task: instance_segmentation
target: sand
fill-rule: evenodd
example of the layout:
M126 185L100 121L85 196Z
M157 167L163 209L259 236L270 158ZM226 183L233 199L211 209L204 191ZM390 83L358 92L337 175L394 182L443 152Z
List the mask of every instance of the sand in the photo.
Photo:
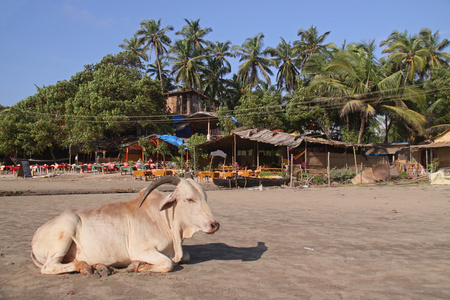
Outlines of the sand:
M19 196L0 196L0 299L450 299L450 187L425 185L401 186L390 185L357 187L282 189L260 189L219 190L211 184L206 184L209 205L222 228L213 235L198 233L191 239L185 241L184 247L191 255L191 263L180 267L174 272L165 274L119 273L102 277L77 274L43 275L30 259L30 243L35 230L43 223L67 209L85 207L111 202L133 199L139 189L147 186L148 182L133 180L131 176L111 174L103 175L68 174L50 178L23 179L5 175L0 176L0 191Z

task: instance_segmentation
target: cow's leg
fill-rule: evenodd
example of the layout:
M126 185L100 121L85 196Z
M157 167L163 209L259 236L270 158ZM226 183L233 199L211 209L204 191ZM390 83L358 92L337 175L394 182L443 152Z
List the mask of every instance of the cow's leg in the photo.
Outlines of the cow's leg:
M47 260L41 269L41 274L59 274L64 273L79 272L86 275L93 273L92 267L83 261L76 261L73 254L76 250L76 246L71 237L66 238L68 239L62 241L54 246L48 254Z
M180 264L186 264L190 262L190 255L187 251L183 250L183 255L181 261L180 259Z
M33 251L36 256L46 260L44 261L41 270L41 274L57 274L75 272L79 272L85 274L92 274L92 268L85 262L76 260L76 245L73 240L76 233L77 227L79 220L78 216L72 213L65 213L42 226L36 233L32 243Z
M137 270L137 272L153 272L164 273L172 271L174 267L174 263L170 258L154 249L155 250L150 250L135 258L139 262L133 262L131 267Z

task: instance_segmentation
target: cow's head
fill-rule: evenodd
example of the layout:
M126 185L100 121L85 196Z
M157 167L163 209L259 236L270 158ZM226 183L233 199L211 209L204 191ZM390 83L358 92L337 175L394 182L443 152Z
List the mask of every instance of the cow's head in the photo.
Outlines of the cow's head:
M147 197L154 189L163 184L172 184L176 186L176 188L172 194L165 197L160 203L158 208L162 211L174 207L174 212L176 215L176 221L185 229L185 238L192 236L195 232L200 231L210 234L215 232L219 229L220 225L215 219L206 201L206 194L200 185L190 178L186 179L182 179L172 176L165 176L153 181L146 190L143 195L139 206L142 206Z

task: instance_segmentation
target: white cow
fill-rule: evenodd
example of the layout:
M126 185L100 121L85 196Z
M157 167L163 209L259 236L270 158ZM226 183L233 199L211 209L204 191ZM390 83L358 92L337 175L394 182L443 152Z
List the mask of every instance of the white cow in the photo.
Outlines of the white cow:
M209 207L206 202L206 195L203 189L192 179L181 179L170 176L166 176L152 182L146 190L142 190L137 198L131 201L113 203L91 208L66 211L60 215L41 226L35 233L31 244L33 261L41 270L41 274L57 274L71 272L91 273L92 268L101 269L107 267L126 267L135 271L144 272L170 272L176 263L187 263L190 255L182 250L182 241L200 230L209 234L216 232L220 226L213 216ZM177 186L173 193L166 196L155 189L166 182Z

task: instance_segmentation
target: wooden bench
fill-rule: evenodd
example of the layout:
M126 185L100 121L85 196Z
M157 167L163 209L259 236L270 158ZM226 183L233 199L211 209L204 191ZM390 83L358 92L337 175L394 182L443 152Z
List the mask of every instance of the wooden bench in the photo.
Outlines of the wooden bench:
M216 178L220 178L220 172L214 172L204 171L199 173L200 182L202 182L203 178L207 178L207 182L208 182L208 178L212 178L210 179Z
M136 180L138 176L141 180L143 177L144 181L150 180L153 176L153 174L151 170L137 170L133 172L133 176L135 180Z

